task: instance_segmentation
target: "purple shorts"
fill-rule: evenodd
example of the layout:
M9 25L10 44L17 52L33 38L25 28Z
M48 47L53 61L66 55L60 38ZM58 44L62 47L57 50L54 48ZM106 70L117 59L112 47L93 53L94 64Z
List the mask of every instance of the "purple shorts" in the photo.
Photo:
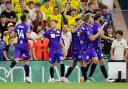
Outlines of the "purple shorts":
M51 64L54 64L56 61L56 59L59 64L60 61L64 61L63 53L61 49L50 49L49 53L50 55L50 59L49 60Z
M82 52L82 60L88 62L93 58L98 56L97 55L97 54L94 48L88 48L87 50Z
M81 61L82 57L81 52L81 50L77 49L78 50L73 50L72 55L73 60L76 61Z
M99 60L103 59L104 57L103 53L101 48L100 48L96 50L97 55Z
M29 60L30 58L30 54L28 49L25 49L15 48L14 54L14 58L22 58L23 56L24 60Z

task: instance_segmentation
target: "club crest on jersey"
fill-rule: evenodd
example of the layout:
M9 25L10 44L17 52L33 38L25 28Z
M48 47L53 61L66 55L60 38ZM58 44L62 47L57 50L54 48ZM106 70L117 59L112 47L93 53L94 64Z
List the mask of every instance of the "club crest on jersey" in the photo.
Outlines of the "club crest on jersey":
M60 33L60 31L57 31L57 33Z

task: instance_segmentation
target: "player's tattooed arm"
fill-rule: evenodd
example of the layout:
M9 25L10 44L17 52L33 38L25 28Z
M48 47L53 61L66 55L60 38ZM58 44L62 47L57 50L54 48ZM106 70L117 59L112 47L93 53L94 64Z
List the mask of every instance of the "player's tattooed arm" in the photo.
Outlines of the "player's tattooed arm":
M67 53L66 54L66 50L62 40L62 37L60 41L60 43L62 48L63 54L64 52L64 57L65 57Z

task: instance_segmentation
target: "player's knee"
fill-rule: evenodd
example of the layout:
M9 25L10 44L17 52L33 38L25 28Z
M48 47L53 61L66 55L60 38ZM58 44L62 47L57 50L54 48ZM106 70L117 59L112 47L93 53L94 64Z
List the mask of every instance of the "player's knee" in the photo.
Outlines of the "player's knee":
M50 67L54 67L54 64L51 64Z
M29 64L29 61L24 61L24 64L27 65Z
M98 58L94 58L93 61L93 63L97 64L99 62Z
M100 62L100 65L104 65L105 64L104 59L102 59L98 62Z
M20 62L19 61L19 58L15 58L16 63Z
M64 64L64 61L60 61L60 64Z

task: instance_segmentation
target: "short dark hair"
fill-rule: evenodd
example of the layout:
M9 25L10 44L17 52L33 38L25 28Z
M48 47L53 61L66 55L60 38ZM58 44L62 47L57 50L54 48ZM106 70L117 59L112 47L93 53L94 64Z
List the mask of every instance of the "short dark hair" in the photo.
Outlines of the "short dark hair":
M102 15L100 14L102 13L97 13L96 15L95 13L94 20L94 21L99 19L99 17L100 19Z
M95 3L90 2L88 5L90 9L90 7L91 5Z
M6 5L8 4L12 4L11 3L10 1L6 1Z
M27 10L23 10L23 12L21 13L25 14L29 14L29 11Z
M36 1L35 6L40 7L41 7L41 5L38 1L37 3Z
M25 22L27 17L24 13L23 16L22 14L20 18L22 22Z
M48 2L50 0L44 0L44 2Z
M34 1L30 1L29 0L28 5L34 4Z
M114 33L116 34L121 34L119 35L123 36L123 31L121 30L119 30Z
M76 22L80 20L80 18L76 18L75 20Z
M52 20L49 22L53 22L58 23L58 21L56 20Z
M69 22L65 21L64 20L63 25L68 25L68 23Z
M80 0L80 2L88 2L88 0Z
M75 9L71 9L70 12L75 11L77 10Z
M81 19L86 22L90 17L91 15L91 13L87 13L89 14L85 14Z

